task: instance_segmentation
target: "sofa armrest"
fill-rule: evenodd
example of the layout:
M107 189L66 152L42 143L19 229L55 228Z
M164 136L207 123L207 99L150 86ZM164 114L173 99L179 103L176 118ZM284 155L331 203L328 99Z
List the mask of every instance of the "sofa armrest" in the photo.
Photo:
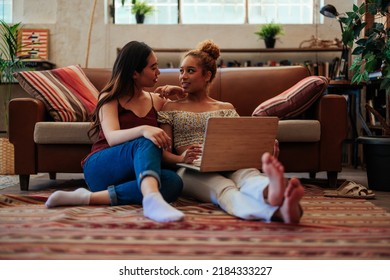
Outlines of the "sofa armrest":
M15 98L10 101L9 106L9 140L14 145L15 157L15 172L18 174L33 174L37 173L36 164L36 147L33 139L35 124L38 122L45 120L47 113L43 102L37 99L31 98Z
M321 97L321 98L317 104L316 113L316 118L320 121L321 127L320 154L320 170L337 171L341 171L342 167L341 165L342 161L342 145L347 136L348 127L347 110L347 103L345 97L338 95L328 94Z

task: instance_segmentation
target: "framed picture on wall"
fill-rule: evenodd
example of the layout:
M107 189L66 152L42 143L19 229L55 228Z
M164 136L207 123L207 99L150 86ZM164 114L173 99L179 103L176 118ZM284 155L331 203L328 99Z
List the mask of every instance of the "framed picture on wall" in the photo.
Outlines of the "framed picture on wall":
M19 56L21 56L28 59L47 60L49 59L49 29L22 29L20 37L22 47Z

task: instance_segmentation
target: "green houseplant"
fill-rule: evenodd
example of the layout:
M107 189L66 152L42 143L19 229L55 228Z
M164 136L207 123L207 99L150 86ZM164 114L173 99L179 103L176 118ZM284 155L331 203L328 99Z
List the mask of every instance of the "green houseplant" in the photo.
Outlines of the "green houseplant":
M371 106L366 104L367 110L375 115L379 121L383 132L383 136L375 136L372 132L367 136L359 137L358 141L363 144L363 150L366 163L368 183L371 188L381 190L389 190L390 182L390 175L388 171L390 164L390 43L389 39L390 33L390 29L387 25L389 18L390 1L386 0L367 0L359 6L353 5L352 11L346 12L344 16L339 19L343 26L344 30L342 36L343 43L352 49L352 54L354 58L350 68L353 75L352 79L352 83L370 83L370 75L373 73L379 73L380 90L382 90L386 96L386 116L383 116Z
M21 49L21 44L18 37L18 34L22 26L21 23L10 25L2 20L0 20L0 74L1 76L0 83L6 85L5 95L3 98L2 110L4 110L5 114L5 119L3 120L6 128L8 125L8 104L10 100L11 96L11 86L14 80L13 73L22 69L24 65L17 55Z
M14 80L13 75L14 72L20 70L23 66L23 64L17 56L21 48L21 45L18 36L19 31L21 28L21 23L10 25L0 19L0 83L6 87L2 87L1 93L4 93L1 109L4 113L4 118L3 120L6 131L8 131L8 104L11 98L11 87ZM13 146L6 137L0 138L0 174L6 175L10 174L14 174L14 151Z
M390 110L389 106L390 90L390 43L389 39L390 33L390 27L384 23L389 15L390 2L387 0L368 0L359 6L353 5L353 10L346 13L346 17L339 17L344 27L343 36L343 42L348 46L353 49L352 54L354 58L350 68L353 74L352 83L370 82L370 73L381 72L381 78L380 89L385 91L387 98L387 120L383 117L373 108L367 105L368 110L378 117L383 129L385 135L390 136ZM366 16L372 15L374 19L372 26L367 26Z
M136 0L132 0L131 13L135 15L136 19L136 21L138 24L142 24L144 22L145 16L151 14L155 11L155 7L154 6L147 3L147 2ZM126 0L122 0L121 2L123 6Z
M282 25L277 23L271 22L272 23L265 24L260 26L258 31L254 33L259 36L259 38L264 40L267 49L268 48L273 48L275 44L276 38L276 36L285 34L284 33L283 27Z

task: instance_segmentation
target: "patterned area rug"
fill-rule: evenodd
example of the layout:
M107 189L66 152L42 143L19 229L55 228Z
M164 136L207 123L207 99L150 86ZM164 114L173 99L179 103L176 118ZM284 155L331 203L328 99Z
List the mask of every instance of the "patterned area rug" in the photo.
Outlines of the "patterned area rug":
M186 213L185 221L165 224L154 222L143 217L140 206L95 207L66 207L46 209L44 203L51 191L35 193L30 192L25 195L0 195L0 259L386 259L390 259L390 214L368 201L361 199L328 198L322 196L322 189L309 185L302 203L304 214L300 225L288 225L281 223L265 223L257 221L244 221L228 215L212 204L200 203L182 197L173 205Z

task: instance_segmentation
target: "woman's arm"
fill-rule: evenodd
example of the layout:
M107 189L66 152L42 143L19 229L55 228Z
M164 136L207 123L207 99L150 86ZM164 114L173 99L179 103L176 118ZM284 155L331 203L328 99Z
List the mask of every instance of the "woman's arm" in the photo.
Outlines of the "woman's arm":
M183 162L183 159L182 155L180 155L174 154L172 148L171 149L165 150L163 152L162 161L163 159L164 164L168 166L170 168L174 168L176 165L176 163ZM173 139L172 134L173 136L171 125L162 123L163 124L160 124L161 129L172 139Z
M201 156L202 150L200 145L191 145L184 150L184 152L179 155L174 153L172 149L163 151L163 160L164 164L171 168L175 168L177 163L186 163L191 164L193 161ZM167 124L161 124L160 126L167 134L171 139L173 138L172 127L171 125Z
M185 163L189 164L193 163L194 160L199 158L200 157L202 153L202 149L200 145L193 145L189 147L180 155L175 154L168 150L164 150L162 159L164 164L173 169L175 168L177 163Z
M162 110L162 109L167 102L170 101L169 97L175 96L179 99L182 99L186 97L186 95L181 87L177 86L167 85L163 86L161 86L155 89L154 93L152 93L152 95L153 101L155 105L155 109L158 111Z
M171 139L161 128L146 125L142 125L134 128L128 129L120 129L119 121L118 116L118 105L117 100L113 100L103 105L100 110L99 115L101 122L101 126L104 134L109 145L112 146L120 144L143 136L152 141L156 145L161 148L168 149L171 145Z

